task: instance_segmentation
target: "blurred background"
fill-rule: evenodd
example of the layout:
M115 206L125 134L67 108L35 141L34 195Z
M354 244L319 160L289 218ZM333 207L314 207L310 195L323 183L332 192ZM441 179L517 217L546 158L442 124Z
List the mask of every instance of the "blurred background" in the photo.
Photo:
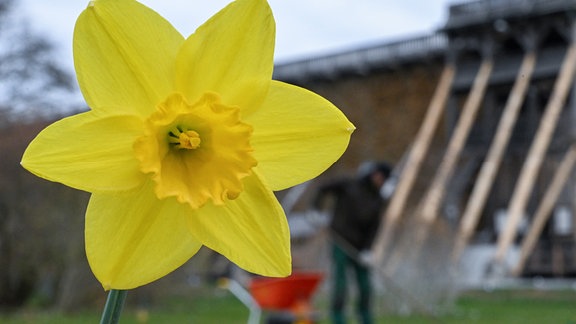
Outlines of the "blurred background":
M358 165L367 160L387 161L395 166L389 183L395 189L385 211L373 246L375 309L381 322L576 323L576 232L574 123L576 115L574 94L576 1L568 0L392 1L314 1L270 1L278 26L275 79L300 85L324 96L338 106L357 127L347 151L337 163L317 179L278 194L291 226L295 274L318 273L323 279L307 299L318 321L327 321L330 269L328 220L310 213L311 199L322 182L355 175ZM66 1L0 0L0 277L0 323L53 323L97 321L106 296L89 270L84 253L83 232L87 194L36 178L18 164L25 148L41 129L58 119L87 109L77 87L72 66L71 41L74 20L87 3ZM259 309L271 314L271 310L258 304L251 286L254 279L211 251L205 249L174 274L129 293L126 322L243 323ZM143 2L160 12L186 35L228 1L214 1L211 5L148 0ZM275 312L294 312L293 304ZM221 277L232 279L222 284Z

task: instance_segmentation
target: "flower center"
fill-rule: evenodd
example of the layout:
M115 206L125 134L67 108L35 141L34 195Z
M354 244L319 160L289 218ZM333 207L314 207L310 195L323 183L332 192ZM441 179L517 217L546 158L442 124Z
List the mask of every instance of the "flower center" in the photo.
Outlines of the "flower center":
M243 190L242 179L250 175L257 162L253 157L250 142L252 134L252 127L241 120L238 107L224 105L217 94L207 92L196 103L190 104L182 94L174 93L169 96L146 121L145 134L134 143L134 152L140 163L142 173L149 173L156 184L155 192L158 198L175 197L179 202L188 204L193 208L199 208L209 201L216 205L222 205L228 200L237 198Z
M199 147L201 143L200 135L194 130L181 131L179 127L177 127L169 132L169 143L174 144L174 147L181 149L187 149L191 150Z

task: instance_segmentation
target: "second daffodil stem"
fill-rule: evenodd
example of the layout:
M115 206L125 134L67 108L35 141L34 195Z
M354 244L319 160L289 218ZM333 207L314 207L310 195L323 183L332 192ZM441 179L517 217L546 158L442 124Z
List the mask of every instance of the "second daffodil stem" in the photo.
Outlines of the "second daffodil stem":
M107 299L104 310L102 316L100 324L114 324L118 323L123 307L125 299L127 294L127 290L110 290Z

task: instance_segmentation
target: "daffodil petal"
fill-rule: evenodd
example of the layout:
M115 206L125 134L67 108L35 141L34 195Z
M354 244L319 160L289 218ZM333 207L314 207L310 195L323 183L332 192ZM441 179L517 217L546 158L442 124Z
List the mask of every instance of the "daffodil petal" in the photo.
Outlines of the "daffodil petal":
M136 187L144 181L145 175L139 171L139 162L134 155L132 147L135 140L143 131L143 122L138 116L116 116L100 117L91 111L66 118L56 122L46 128L30 143L23 156L21 164L27 169L38 176L51 181L59 182L74 188L91 192L98 192L126 190Z
M351 133L356 129L346 118L341 111L328 101L320 96L305 89L273 80L268 96L260 109L253 114L246 117L245 121L255 127L251 143L254 149L254 156L259 162L258 167L267 182L273 190L281 190L308 180L318 175L334 163L343 153L348 145Z
M272 75L275 31L275 24L270 8L265 0L237 0L226 7L201 26L185 42L177 58L177 90L185 94L189 101L196 102L204 92L215 92L219 94L225 104L238 106L244 111L249 112L257 108L266 96Z
M112 194L92 194L86 215L86 251L92 271L105 289L131 289L146 284L164 276L179 267L192 257L202 246L188 231L186 219L191 209L185 204L181 204L172 199L157 200L151 180L134 191Z
M170 24L154 11L135 1L99 0L90 2L89 6L80 16L77 21L74 34L74 61L80 87L89 106L93 109L122 109L124 113L138 113L146 116L153 111L157 103L164 99L166 95L174 90L175 68L174 64L177 53L184 39Z
M215 206L210 203L199 209L194 211L188 222L190 230L195 238L208 247L220 253L239 266L248 271L262 275L279 277L289 275L291 271L290 240L287 221L283 211L271 190L266 187L257 175L254 174L244 179L245 190L234 200L228 201L224 206Z

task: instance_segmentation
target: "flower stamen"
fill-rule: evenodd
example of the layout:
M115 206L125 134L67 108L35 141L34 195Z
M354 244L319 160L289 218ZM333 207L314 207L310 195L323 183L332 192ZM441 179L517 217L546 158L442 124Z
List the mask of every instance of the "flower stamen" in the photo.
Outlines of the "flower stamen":
M192 130L183 131L182 126L177 126L168 132L168 142L174 145L175 148L182 149L195 149L199 147L201 142L200 135L196 131Z

